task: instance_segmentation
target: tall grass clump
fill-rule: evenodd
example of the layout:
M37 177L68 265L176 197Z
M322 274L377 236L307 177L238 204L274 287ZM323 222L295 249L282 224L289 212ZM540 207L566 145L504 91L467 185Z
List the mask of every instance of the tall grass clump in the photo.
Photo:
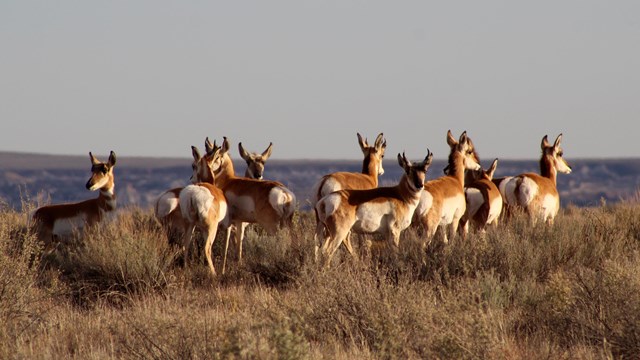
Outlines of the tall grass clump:
M2 208L0 212L0 358L10 358L21 344L30 337L32 332L40 328L46 320L47 313L55 300L60 298L62 287L55 279L48 276L42 269L40 259L41 246L37 242L36 236L29 231L26 225L27 221L25 214Z
M114 221L106 222L85 230L78 244L62 251L58 256L59 266L63 274L63 278L73 290L75 300L82 305L89 305L92 301L101 299L118 304L134 295L144 295L149 292L162 291L170 284L169 272L175 260L176 250L169 247L166 237L150 215L135 210L131 211L123 210Z

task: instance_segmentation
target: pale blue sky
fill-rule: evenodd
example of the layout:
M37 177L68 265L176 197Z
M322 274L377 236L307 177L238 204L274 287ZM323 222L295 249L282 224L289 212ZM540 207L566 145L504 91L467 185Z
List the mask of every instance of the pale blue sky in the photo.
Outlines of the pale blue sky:
M639 157L640 81L640 1L510 1L157 1L0 1L0 150L67 154L106 153L113 149L121 156L190 156L190 144L202 146L204 137L229 137L235 148L239 140L250 150L263 150L271 140L274 144L272 158L360 159L356 131L373 140L378 132L386 133L389 156L406 149L408 157L418 159L430 148L438 159L446 157L445 133L450 128L456 135L467 129L485 163L494 158L538 158L541 136L564 133L565 158Z

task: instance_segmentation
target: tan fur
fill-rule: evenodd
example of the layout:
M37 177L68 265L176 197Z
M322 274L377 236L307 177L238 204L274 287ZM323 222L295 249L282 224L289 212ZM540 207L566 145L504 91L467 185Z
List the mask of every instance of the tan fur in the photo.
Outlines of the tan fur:
M325 196L316 203L315 209L319 220L328 231L328 236L323 243L320 250L325 260L325 266L329 266L332 257L338 248L352 230L367 233L380 233L384 234L389 245L397 248L401 231L410 225L414 210L418 203L422 191L427 169L431 162L432 154L430 152L422 162L415 164L409 163L405 156L398 155L398 160L405 172L398 185L391 187L376 188L363 190L345 189L337 191Z
M379 169L382 169L382 162L386 148L386 141L382 132L377 136L373 146L368 144L368 140L364 138L357 132L358 143L364 155L362 173L346 172L337 172L323 176L315 186L313 206L323 197L334 191L345 189L358 189L362 190L376 188L378 184ZM316 213L316 229L314 237L316 243L327 236L324 225L318 218ZM353 256L354 254L349 235L343 243L349 253ZM318 249L318 245L316 245L316 253Z
M238 145L241 158L247 162L247 168L245 172L245 177L250 178L262 180L266 161L268 160L271 154L273 145L274 144L270 143L263 153L259 154L253 152L249 152L245 150L241 142Z
M187 228L187 221L183 218L178 205L166 215L159 214L158 209L163 198L167 194L173 194L173 200L177 201L179 194L183 187L168 190L162 193L156 201L155 207L155 214L158 221L162 224L170 244L181 244L183 235ZM214 144L205 143L205 147L207 152L203 158L196 147L192 146L192 150L193 160L192 165L193 173L191 179L192 183L202 182L207 183L213 183L213 177L209 173L206 157L212 152ZM272 149L272 142L262 154L250 153L245 151L240 143L239 146L241 155L246 162L248 166L245 177L253 178L258 175L262 177L266 161L270 157Z
M531 173L524 173L509 179L505 187L506 191L504 200L511 206L523 208L534 224L539 219L551 225L560 208L560 198L557 189L557 175L558 171L563 172L567 174L571 172L571 168L563 157L563 151L560 145L562 138L562 133L556 139L553 145L549 144L547 135L542 138L541 147L542 153L540 161L540 170L541 174ZM536 185L535 189L527 185L529 181Z
M76 203L72 203L51 205L41 207L35 211L32 217L32 222L40 240L44 242L46 251L50 251L55 243L56 238L59 234L53 233L57 222L63 221L76 217L80 217L84 218L84 225L92 226L103 220L106 213L111 212L115 210L114 175L113 168L116 162L115 152L111 151L109 159L107 163L101 162L90 153L89 154L92 165L92 174L85 187L90 190L101 190L97 198ZM103 184L99 189L93 188L98 184Z
M182 243L183 247L185 263L188 259L188 251L190 247L193 231L196 227L200 228L206 238L204 249L208 265L213 276L215 276L216 272L212 258L212 246L216 236L219 223L226 216L227 210L227 204L224 196L221 190L212 184L206 183L199 183L192 185L194 186L206 189L212 196L212 201L211 205L208 209L206 216L201 217L194 213L194 209L201 205L198 202L202 200L196 197L185 199L181 197L189 195L183 193L188 187L184 188L181 194L180 204L182 217L187 223L186 229ZM226 222L224 225L229 226Z
M464 169L478 170L480 166L476 160L477 156L473 144L467 136L465 130L457 141L449 130L447 134L447 142L450 147L449 161L447 168L448 175L425 183L424 187L425 191L421 199L422 204L417 205L421 212L416 211L414 215L414 223L421 223L425 231L425 241L422 246L426 247L433 237L439 227L447 227L449 236L455 237L459 221L466 209L466 202L464 194ZM447 229L443 233L443 242L448 242ZM430 194L432 202L429 206L426 202Z
M223 192L227 200L229 218L236 231L236 241L238 260L242 261L242 243L244 235L244 228L246 223L256 223L260 225L270 234L274 234L278 228L285 225L290 226L295 208L295 195L280 182L244 178L236 176L231 158L229 156L229 142L225 136L222 146L220 164L215 175L215 183ZM274 190L283 192L286 198L284 202L276 204L271 204L270 195ZM246 211L243 205L246 198L254 204L253 211ZM231 226L227 231L227 248L232 229ZM225 251L225 262L226 260L226 249Z
M467 209L464 216L462 217L459 225L463 236L467 235L469 222L473 224L474 228L480 231L484 231L486 225L490 225L497 226L499 220L499 216L502 210L502 196L497 186L492 181L493 175L496 169L498 159L495 159L488 170L481 169L477 171L468 171L470 175L470 183L466 185L465 194L471 189L477 189L482 196L482 202L474 213L470 213L470 199L468 195L466 196L467 202ZM494 219L489 219L490 215L493 215Z

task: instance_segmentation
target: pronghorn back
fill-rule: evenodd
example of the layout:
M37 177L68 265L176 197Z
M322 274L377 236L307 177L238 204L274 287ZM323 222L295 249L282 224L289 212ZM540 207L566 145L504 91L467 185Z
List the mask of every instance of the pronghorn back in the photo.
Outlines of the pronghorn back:
M51 244L55 237L69 236L76 230L80 230L86 225L93 225L103 220L106 215L114 211L116 207L116 200L113 168L116 162L116 155L112 150L106 163L99 161L90 151L89 155L92 164L91 171L92 175L85 185L87 189L93 191L100 190L97 198L86 200L81 202L51 205L41 207L34 212L31 219L36 227L39 237L47 246Z
M228 213L229 219L233 226L227 229L227 244L233 228L237 230L235 234L238 251L238 260L242 260L242 242L244 235L244 229L247 223L256 223L262 226L268 233L274 234L281 225L291 225L296 205L296 199L294 194L280 182L237 177L229 153L230 148L228 139L224 137L220 153L220 162L215 173L215 183L223 192L228 204Z
M471 175L465 180L470 182L465 189L465 194L467 206L465 214L461 220L460 226L463 230L463 234L467 234L469 222L472 222L479 230L484 230L485 226L489 224L497 225L503 206L502 197L498 188L492 181L493 175L497 167L498 159L495 159L488 170L481 169L476 171L467 171Z
M187 222L187 229L184 234L182 242L185 262L188 260L188 253L190 246L193 231L196 227L200 228L205 236L205 254L211 273L216 276L216 272L213 263L211 249L217 233L218 225L221 224L228 229L229 225L228 208L225 197L220 189L213 184L215 180L213 174L216 169L215 165L220 163L220 148L215 146L204 156L205 167L209 173L206 177L213 183L204 182L200 182L187 186L181 190L179 196L180 210L182 217Z
M325 260L325 266L329 265L331 258L340 245L346 240L351 230L364 233L380 233L385 235L389 244L398 246L400 233L410 225L413 213L419 201L422 192L427 169L431 162L433 154L429 153L422 162L411 164L404 155L398 154L398 160L405 172L398 185L391 187L386 187L362 190L358 189L346 189L334 192L320 199L314 207L319 221L327 230L328 236L322 244L321 251Z
M571 173L572 169L563 157L563 151L560 146L563 134L559 134L552 146L548 141L548 136L544 136L541 143L540 174L532 173L525 173L506 180L500 183L501 189L504 188L504 202L510 206L522 208L526 211L534 223L538 220L542 220L551 225L560 208L560 198L557 188L557 172Z
M416 224L421 223L424 228L426 240L423 244L425 247L435 234L439 227L448 226L449 236L455 236L459 222L466 209L466 201L464 193L464 186L465 170L476 170L480 168L473 143L467 135L466 131L462 133L459 139L455 139L449 129L447 133L447 143L450 149L446 171L447 175L425 183L421 200L413 218ZM447 231L443 231L443 242L448 242Z
M369 145L368 140L357 133L358 141L364 156L361 173L347 172L337 172L325 175L321 179L314 187L313 193L315 198L314 203L324 196L334 191L345 189L368 189L378 187L378 176L384 173L382 162L386 148L386 142L382 132L377 136L373 145Z

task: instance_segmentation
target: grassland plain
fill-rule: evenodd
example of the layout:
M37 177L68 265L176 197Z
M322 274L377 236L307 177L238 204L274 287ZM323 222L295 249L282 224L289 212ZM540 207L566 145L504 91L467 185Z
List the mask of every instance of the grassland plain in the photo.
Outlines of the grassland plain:
M171 248L149 209L123 208L114 222L91 229L76 241L63 244L53 253L42 257L40 246L25 225L30 204L22 212L0 207L0 359L107 358L164 359L357 359L422 358L479 359L569 359L638 358L640 354L640 203L636 200L597 207L564 209L553 227L531 227L521 215L484 234L453 240L445 246L434 240L425 256L420 251L419 231L410 228L403 234L398 254L371 255L361 249L359 259L348 258L341 249L330 269L319 270L313 258L313 215L307 212L296 215L295 227L268 237L252 226L247 232L244 263L229 262L226 274L212 279L199 250L183 266L178 249ZM215 265L221 265L222 241L214 243Z

